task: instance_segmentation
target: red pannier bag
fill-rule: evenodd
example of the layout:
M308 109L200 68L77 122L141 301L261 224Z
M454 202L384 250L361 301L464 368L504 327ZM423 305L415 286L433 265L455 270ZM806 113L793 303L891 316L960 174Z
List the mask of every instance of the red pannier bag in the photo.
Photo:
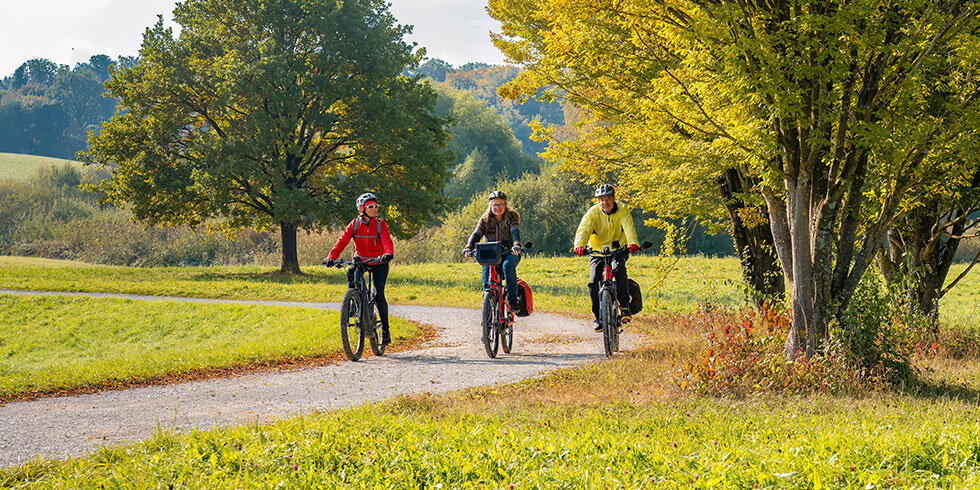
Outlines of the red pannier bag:
M533 311L533 300L531 288L525 281L518 279L517 283L518 285L519 308L516 313L518 317L525 317L530 315Z

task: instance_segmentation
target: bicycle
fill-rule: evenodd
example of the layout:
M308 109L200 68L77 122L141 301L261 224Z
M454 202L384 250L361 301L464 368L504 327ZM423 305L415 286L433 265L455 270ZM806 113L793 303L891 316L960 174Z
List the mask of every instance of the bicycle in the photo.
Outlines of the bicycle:
M355 256L351 261L336 260L334 266L339 268L349 266L354 268L354 279L353 286L346 291L342 300L340 314L340 323L341 337L345 353L350 360L358 361L363 353L365 337L369 340L371 351L377 356L383 355L388 345L381 342L381 324L376 311L375 298L376 292L373 285L373 271L365 267L368 263L381 263L382 257L364 258Z
M510 353L513 345L513 332L514 314L507 300L507 290L502 283L502 263L503 252L500 242L485 242L476 245L476 250L464 252L464 256L472 257L482 265L490 265L489 281L485 284L481 311L482 341L487 355L491 358L496 358L499 346L503 348L504 353ZM527 250L531 248L532 242L527 242L521 250Z
M613 276L611 262L617 253L628 251L627 247L619 247L619 242L613 241L613 248L605 244L600 251L589 248L586 249L586 256L597 254L603 258L603 268L602 279L599 286L599 320L603 335L603 347L606 355L611 358L619 349L619 335L622 326L620 312L621 308L617 300L616 282ZM648 241L641 245L641 249L647 249L653 245Z

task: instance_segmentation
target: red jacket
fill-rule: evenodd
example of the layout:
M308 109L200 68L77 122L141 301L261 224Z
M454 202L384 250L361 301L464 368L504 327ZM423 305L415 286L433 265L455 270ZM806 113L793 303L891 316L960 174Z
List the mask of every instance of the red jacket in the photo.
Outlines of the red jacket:
M379 218L357 217L346 228L327 257L335 261L353 238L355 255L366 258L379 257L384 254L393 254L393 244L386 223Z

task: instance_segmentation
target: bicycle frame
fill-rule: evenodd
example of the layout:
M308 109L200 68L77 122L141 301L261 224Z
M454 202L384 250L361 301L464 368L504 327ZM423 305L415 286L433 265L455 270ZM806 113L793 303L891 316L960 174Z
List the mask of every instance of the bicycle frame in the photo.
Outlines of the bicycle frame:
M612 270L611 263L616 254L628 249L618 247L614 250L607 246L603 246L601 251L587 249L590 256L595 253L602 257L603 263L602 279L599 285L599 294L600 300L608 290L612 310L611 315L601 314L603 337L603 348L607 356L612 356L614 352L619 350L619 333L621 326L620 314L622 307L618 302L617 289Z
M484 285L484 290L490 290L497 299L499 318L510 318L509 314L512 313L509 303L506 300L506 289L503 285L501 278L501 272L502 264L498 264L490 266L489 282Z
M356 256L350 261L337 261L333 264L337 267L351 266L350 284L341 306L341 334L345 351L351 360L356 361L360 358L364 344L365 337L370 341L371 349L376 355L383 355L386 345L379 336L381 332L376 309L376 300L377 292L374 287L373 272L368 266L377 263L382 263L380 258L364 258ZM350 319L350 298L357 298L357 315L353 324L349 323ZM351 345L349 334L350 327L356 327L357 336L355 346Z
M614 255L628 250L625 247L612 250L608 246L604 246L601 251L597 251L590 249L586 250L588 254L598 253L602 256L604 264L603 268L602 279L599 286L600 290L607 287L612 289L613 297L617 299L616 292L617 292L615 279L614 278L611 265L611 261L616 256ZM617 301L617 306L621 309L622 305L618 305L618 299Z

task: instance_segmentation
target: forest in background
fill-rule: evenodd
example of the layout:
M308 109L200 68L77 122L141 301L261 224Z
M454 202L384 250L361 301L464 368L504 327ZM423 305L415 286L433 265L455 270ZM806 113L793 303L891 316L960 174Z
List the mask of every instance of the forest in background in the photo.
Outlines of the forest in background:
M547 143L531 140L533 120L572 135L575 114L558 103L531 99L520 105L499 96L496 89L519 74L516 66L470 63L457 67L439 59L429 59L405 75L427 77L439 96L435 111L452 119L450 149L456 157L443 192L450 200L444 215L416 236L399 244L399 260L408 262L453 260L485 207L486 192L500 187L511 197L511 205L522 213L525 235L535 242L538 253L555 256L567 253L580 216L591 204L591 187L579 181L577 176L539 158ZM0 253L82 260L90 262L127 265L197 265L253 263L274 264L279 250L277 234L244 230L227 236L203 229L147 227L132 221L127 210L100 203L101 196L86 189L107 175L106 170L59 168L46 168L27 181L0 180ZM97 130L115 111L115 101L103 96L102 84L108 79L111 65L118 63L134 64L136 58L97 56L72 68L43 59L31 59L0 81L0 152L40 155L73 159L76 152L85 149L87 133ZM727 233L712 233L689 221L682 227L688 236L684 253L729 256L735 251ZM336 235L336 230L302 235L298 239L300 261L307 264L318 263ZM640 234L660 245L666 232L646 227ZM637 222L656 217L636 211Z

